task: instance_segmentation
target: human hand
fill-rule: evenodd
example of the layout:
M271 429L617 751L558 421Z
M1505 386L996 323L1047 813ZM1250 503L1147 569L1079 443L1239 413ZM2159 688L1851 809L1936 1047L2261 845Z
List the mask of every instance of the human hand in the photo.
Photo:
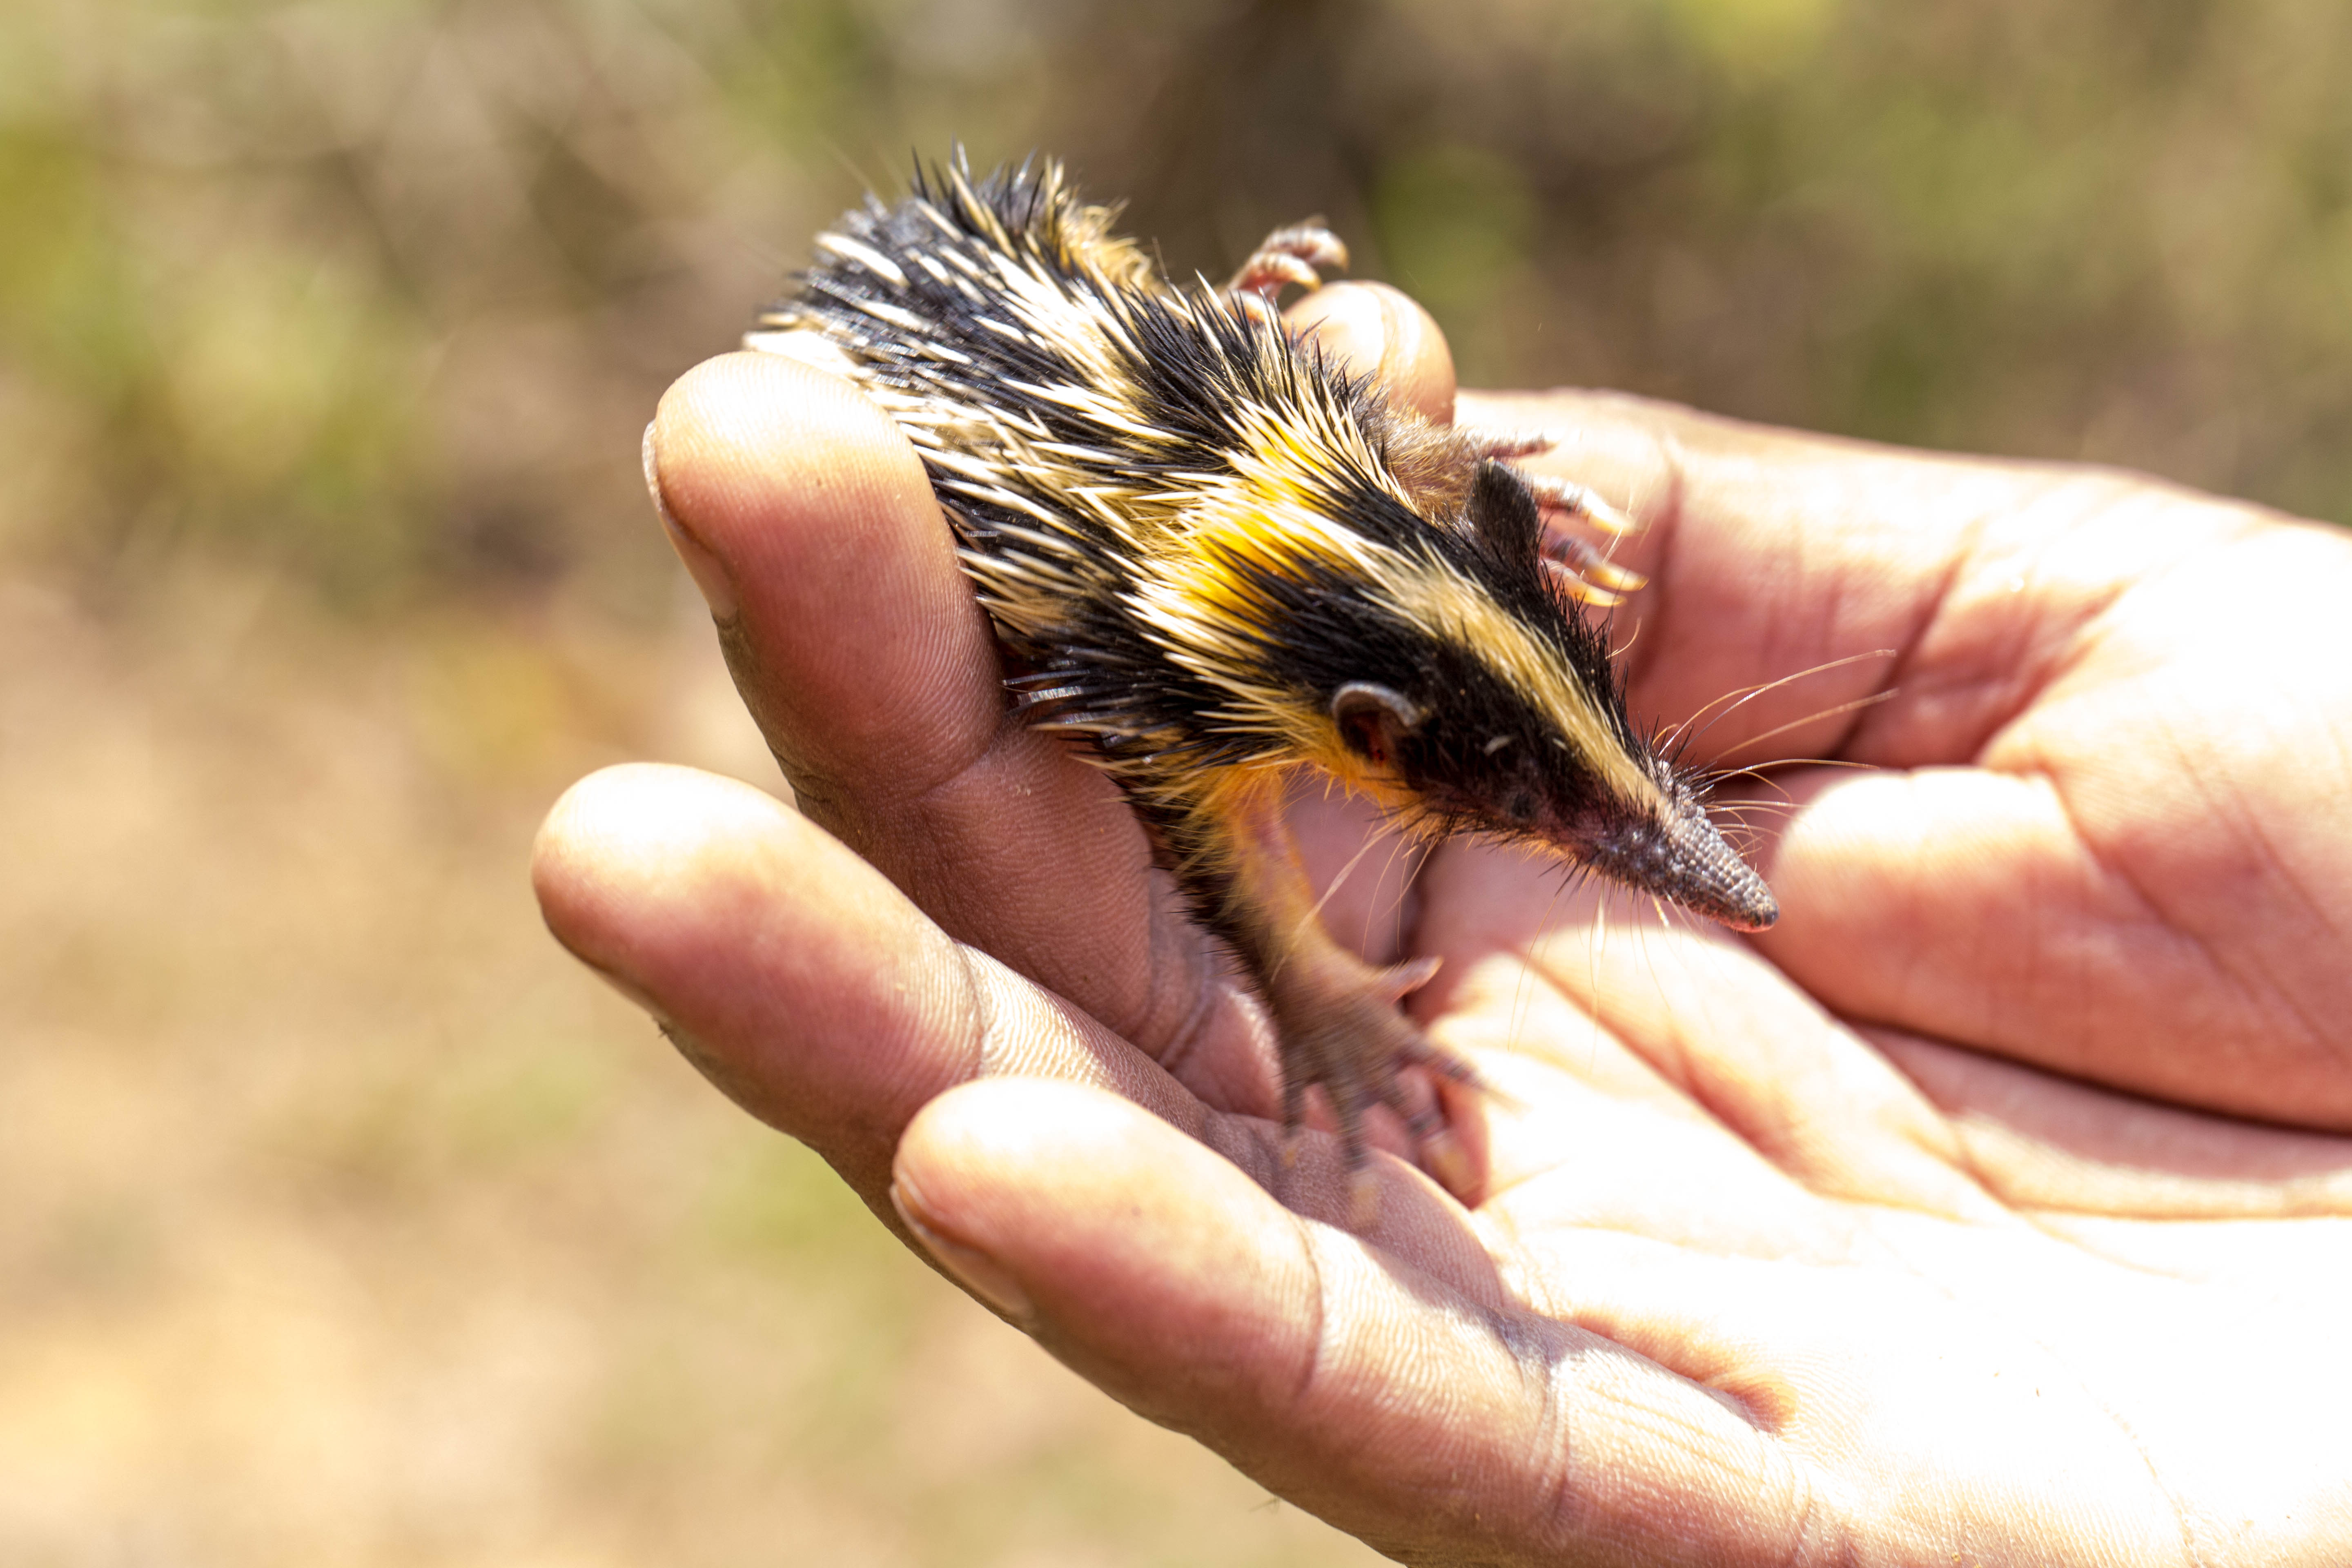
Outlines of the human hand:
M1695 744L1741 764L1800 754L1864 765L1779 774L1798 810L1763 852L1784 919L1752 940L1626 920L1519 856L1449 843L1426 858L1395 922L1393 857L1370 856L1327 923L1381 959L1435 952L1446 966L1413 1010L1503 1091L1486 1107L1491 1195L1468 1212L1395 1161L1371 1231L1345 1233L1346 1174L1326 1142L1283 1162L1268 1047L1255 1005L1181 916L1114 788L1004 713L992 647L912 454L847 386L777 358L730 356L681 381L656 424L659 486L746 694L800 793L805 819L746 788L673 769L616 769L577 786L550 819L535 873L556 933L656 1013L711 1078L758 1115L818 1148L894 1229L1110 1393L1381 1549L1415 1562L2342 1562L2352 1553L2352 1458L2335 1431L2352 1373L2330 1350L2352 1258L2352 965L2339 958L2352 917L2352 676L2336 607L2352 598L2352 548L2334 535L2114 475L1927 458L1752 429L1629 399L1570 395L1465 402L1465 421L1570 430L1549 458L1642 515L1633 710L1678 719L1738 689L1884 648L1748 701ZM1416 404L1444 413L1452 378L1426 321L1381 290L1330 289L1314 299ZM1333 870L1355 853L1346 816L1308 801L1309 845Z

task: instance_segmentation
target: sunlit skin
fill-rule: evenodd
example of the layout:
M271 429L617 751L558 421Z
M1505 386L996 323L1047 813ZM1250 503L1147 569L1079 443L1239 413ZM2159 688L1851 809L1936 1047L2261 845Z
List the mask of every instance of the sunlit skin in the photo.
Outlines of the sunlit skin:
M1542 862L1460 841L1415 856L1363 839L1362 815L1309 790L1293 806L1319 878L1354 861L1326 917L1372 963L1443 960L1411 1010L1501 1091L1463 1117L1487 1192L1475 1210L1386 1157L1376 1224L1354 1235L1335 1143L1311 1131L1286 1163L1271 1054L1257 1006L1182 916L1110 783L1006 715L993 650L914 455L846 384L778 358L735 355L697 368L665 398L649 446L670 525L806 816L746 786L677 768L618 768L583 781L553 811L534 868L548 921L567 946L654 1012L709 1078L755 1115L814 1146L908 1245L1126 1405L1203 1441L1273 1490L1403 1560L1426 1563L2340 1563L2352 1560L2352 557L2339 534L2113 473L1924 457L1736 425L1628 398L1574 394L1460 399L1464 422L1571 432L1529 468L1589 481L1643 521L1619 557L1654 580L1624 612L1635 713L1675 722L1739 689L1864 653L1737 708L1693 742L1693 757L1860 763L1777 769L1746 814L1784 915L1773 931L1739 938L1578 888ZM1328 338L1434 416L1454 412L1451 364L1429 320L1392 291L1343 285L1312 297Z

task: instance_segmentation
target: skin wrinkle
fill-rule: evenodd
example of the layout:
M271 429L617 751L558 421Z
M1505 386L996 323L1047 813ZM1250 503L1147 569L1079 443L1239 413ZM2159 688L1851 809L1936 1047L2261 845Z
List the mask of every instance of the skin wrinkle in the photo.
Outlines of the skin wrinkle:
M2301 878L2289 858L2281 853L2268 825L2258 816L2242 808L2228 813L2242 838L2249 840L2275 878L2291 889L2309 917L2333 927L2334 923L2326 920L2322 902ZM2263 965L2259 949L2249 962L2267 995L2284 1006L2301 1031L2307 1046L2321 1053L2341 1057L2327 1047L2328 1033L2321 1023L2310 1016L2295 994L2296 987L2273 978ZM2212 792L2197 769L2185 766L2210 806L2217 805ZM2255 979L2223 969L2242 987L2253 984ZM2167 721L2168 738L2175 733Z
M2170 931L2177 940L2168 945L2177 952L2184 943L2200 958L2200 966L2216 981L2235 990L2250 1012L2266 1012L2250 980L2229 965L2215 949L2210 939L2187 921L2170 921L2126 858L2111 857L2083 826L2064 788L2051 774L2038 771L2031 775L2043 784L2078 851L2108 882L2129 891L2142 923ZM2218 805L2200 771L2189 763L2167 716L2158 712L2153 719L2175 742L2174 752L2183 760L2179 770L2212 808L2207 815L2219 816ZM2031 1045L2031 1040L2004 1033L1987 1037L1988 1045L2006 1044L2014 1048ZM2323 1038L2307 1019L2298 1018L2310 1039ZM2042 1066L2032 1054L2018 1056L2031 1065ZM1903 1026L1886 1019L1890 1026Z
M1335 1315L1329 1297L1330 1282L1321 1257L1318 1235L1303 1217L1286 1209L1290 1232L1310 1279L1307 1297L1314 1317L1304 1338L1305 1359L1290 1381L1287 1404L1292 1411L1302 1412L1310 1409L1316 1386L1327 1360L1328 1342Z
M2152 575L2131 584L2112 581L2074 610L2053 636L2047 611L2029 626L2020 654L2040 646L2053 650L2045 658L1983 661L2012 672L2012 701L1989 710L1979 733L1949 748L1952 754L1981 759L1997 748L2003 735L2027 709L2102 650L2105 636L2103 626ZM2054 474L2009 515L2020 521L2044 506L2060 513L2078 531L2102 521L2127 521L2135 510L2162 510L2158 501L2123 481L2122 477L2101 471L2087 475ZM2260 531L2255 520L2244 519L2217 540L2184 545L2168 568L2193 567L2196 557L2217 546ZM1982 557L1984 536L1991 520L1980 517L1970 528L1957 572L1992 564ZM2060 504L2084 489L2106 491L2105 501L2085 509ZM1984 689L1997 683L1979 675L1945 690L1958 692ZM1918 630L1922 641L1935 629L1932 622Z
M2173 1283L2189 1282L2189 1277L2145 1264L2122 1256L2110 1256L2055 1225L2056 1219L2071 1215L2087 1214L2101 1218L2114 1217L2112 1211L2070 1210L2061 1205L2043 1204L2031 1206L2012 1205L2019 1219L2038 1236L2063 1248L2082 1254L2104 1266L2123 1268L2153 1279ZM2137 1217L2161 1224L2163 1215L2142 1215Z
M1693 1069L1686 1043L1678 1029L1665 1039L1640 1047L1612 1033L1612 1038L1636 1058L1647 1064L1692 1107L1717 1127L1755 1148L1760 1157L1785 1178L1816 1196L1827 1196L1788 1167L1788 1160L1801 1152L1806 1140L1801 1128L1778 1114L1769 1126L1759 1121L1734 1117L1725 1103L1736 1091L1715 1092L1705 1077ZM1871 1205L1942 1216L1945 1211L1920 1205L1883 1202ZM1921 1101L1930 1115L1946 1120L1922 1094ZM1671 1059L1661 1062L1658 1053L1662 1048ZM1853 1201L1841 1196L1832 1199L1842 1204Z
M1696 1474L1680 1480L1675 1490L1706 1495L1703 1478L1727 1474L1717 1435L1677 1410L1666 1409L1655 1402L1615 1400L1622 1422L1674 1447L1685 1456ZM1737 1397L1632 1351L1624 1353L1722 1405L1730 1405L1754 1437L1748 1453L1767 1464L1727 1472L1742 1492L1751 1494L1769 1485L1767 1470L1780 1470L1784 1476L1793 1464L1780 1443L1755 1426Z
M1797 1498L1798 1515L1790 1551L1781 1558L1781 1568L1800 1568L1811 1563L1853 1564L1859 1561L1851 1522L1841 1517L1834 1521L1834 1544L1816 1539L1816 1532L1829 1522L1815 1467L1785 1454L1785 1447L1775 1447L1786 1458L1790 1484Z
M1141 1008L1145 1017L1159 1017L1162 1011L1161 994L1169 983L1192 994L1180 1019L1158 1047L1143 1047L1165 1069L1175 1075L1201 1051L1202 1042L1210 1036L1210 1021L1226 990L1223 975L1212 973L1202 944L1173 920L1161 898L1153 898L1150 945L1154 956ZM1144 1037L1129 1026L1106 1018L1105 1023L1118 1034L1141 1045ZM1168 962L1165 955L1172 949L1182 955L1182 963Z
M1225 1113L1213 1117L1202 1137L1210 1148L1234 1165L1286 1209L1297 1212L1284 1188L1289 1168L1284 1159L1285 1138L1269 1118Z
M954 811L941 809L944 800L974 773L995 763L1008 763L1010 775L1018 776L1028 759L1016 754L1017 750L1038 751L1034 742L1042 738L1034 728L1026 723L1007 704L983 742L933 780L907 790L868 788L867 795L877 799L885 813L922 820L939 815L953 817ZM884 771L880 776L893 779L896 771ZM982 795L990 792L983 784Z
M1527 1489L1531 1498L1542 1500L1533 1511L1538 1538L1551 1542L1574 1542L1581 1532L1577 1521L1590 1513L1578 1484L1582 1450L1574 1434L1574 1416L1579 1404L1566 1387L1564 1358L1548 1358L1543 1366L1538 1395L1538 1425L1531 1448L1543 1457L1544 1472Z
M1215 1090L1240 1114L1258 1119L1277 1114L1280 1089L1271 1046L1272 1026L1264 1004L1213 942L1203 939L1178 907L1172 890L1153 905L1154 941L1180 943L1196 1000L1175 1031L1158 1049L1143 1048L1168 1072L1181 1080L1187 1066L1203 1069L1196 1091ZM1239 1036L1231 1052L1219 1056L1222 1021L1230 1016Z
M2057 810L2067 834L2084 858L2104 879L2128 891L2140 919L2149 924L2165 925L2164 911L2133 871L2127 858L2112 859L2079 819L2067 791L2052 772L2037 767L2012 771L1990 769L1985 771L2022 783L2042 784L2047 801ZM2221 973L2219 963L2209 962L2208 967ZM2190 939L2201 950L2206 946L2201 938ZM2194 770L2184 766L2180 771L2194 777Z
M1949 747L1951 754L1980 759L2032 704L2090 650L2077 640L2079 626L2057 641L2074 649L2071 657L2062 655L2055 662L2032 666L2023 658L1976 658L1979 669L1956 684L1937 687L1914 683L1908 693L1915 700L1937 696L1982 694L1968 706L1981 710L1974 734ZM1981 549L1984 521L1979 520L1965 558L1958 560L1937 593L1946 598L1958 592L1960 580L1971 574L1974 552ZM2037 620L2021 623L2005 642L2021 651L2052 641ZM1937 622L1933 619L1918 627L1917 637L1922 644L1935 632ZM2005 689L2006 701L1986 700ZM2098 607L2103 612L2113 597Z
M966 1081L988 1070L989 1047L996 1028L995 1008L983 978L974 969L971 955L961 944L948 941L942 944L955 961L952 971L959 994L935 1002L926 1011L937 1009L961 1023L968 1055L950 1075L951 1081ZM881 1135L880 1142L886 1148L895 1142L898 1127L878 1121L866 1123ZM886 1163L881 1185L887 1190L887 1167ZM881 1206L887 1209L887 1197Z
M803 813L828 826L845 820L843 796L807 759L785 752L776 737L790 733L789 727L761 722L757 725L772 756L777 761ZM714 615L713 623L723 661L737 689L755 715L771 705L758 700L766 692L759 658L740 610L723 617Z
M1097 1019L1085 1010L1046 991L1037 998L1043 1008L1061 1026L1060 1043L1088 1063L1094 1070L1075 1079L1116 1094L1188 1137L1216 1149L1210 1119L1236 1120L1234 1114L1211 1111L1154 1061L1135 1068L1124 1043L1108 1036ZM1042 1058L1018 1047L1024 1038L1034 1047L1041 1037L1036 1021L999 1005L999 985L1033 984L988 954L954 943L963 973L974 994L975 1039L971 1067L951 1074L957 1085L992 1078L1072 1077L1052 1052ZM885 1144L894 1141L893 1128L881 1127Z
M1994 519L1981 512L1958 527L1955 547L1919 604L1908 632L1896 641L1897 653L1883 689L1913 697L1961 696L2006 688L2012 696L2005 704L1989 705L1974 736L1943 749L1957 756L1981 757L2005 728L2090 649L2079 641L2081 630L2125 595L2119 587L2104 595L2060 641L2075 644L2075 657L2011 679L2016 673L1992 660L1973 661L2003 674L1987 674L1983 668L1951 685L1925 684L1910 678L1910 668L1937 631L1953 616L1953 603L1963 582L1981 574L1987 566L1986 538ZM1861 732L1868 726L1891 727L1902 715L1900 701L1860 709L1833 754L1854 754L1869 750L1870 740ZM2076 487L2068 476L2053 478L2011 515L2021 515L2034 505L2054 501ZM2036 627L2028 629L2027 644L2045 640Z
M2302 906L2306 918L2325 921L2323 903L2299 875L2292 860L2281 851L2270 825L2263 817L2242 807L2230 814L2230 819L2237 824L2242 837L2248 840L2277 880L2284 884ZM2318 1022L2306 1015L2294 996L2294 987L2271 979L2265 972L2264 978L2271 994L2283 1001L2302 1028L2307 1041L2317 1047L2327 1038ZM2213 804L2213 792L2203 788L2200 778L2200 789L2210 804ZM2253 962L2257 970L2263 969L2259 949Z
M1892 1055L1879 1048L1862 1030L1852 1030L1857 1039L1874 1050L1912 1089L1930 1123L1945 1134L1939 1142L1931 1144L1916 1128L1916 1120L1907 1119L1901 1133L1906 1142L1930 1159L1946 1163L1997 1208L2011 1208L1995 1189L1977 1158L1971 1142L1954 1116L1938 1105Z
M2029 623L2022 630L2016 659L1991 661L1999 668L2013 668L2017 679L2009 682L2014 700L2004 707L1990 707L1978 735L1952 748L1954 753L1980 759L1996 748L2001 738L2038 698L2049 692L2098 652L2103 641L2101 627L2129 597L2131 589L2121 584L2111 584L2082 606L2053 637L2043 617ZM2054 502L2071 487L2053 482L2036 500ZM2042 659L2029 660L2025 656L2037 645L2053 650ZM2125 498L2116 496L2108 502L2108 510L2117 510ZM1980 688L1993 683L1980 678L1967 684ZM2094 512L2084 519L2086 522L2105 514Z
M1930 1158L1947 1163L1998 1212L1998 1215L1973 1215L1958 1209L1882 1201L1867 1203L1846 1196L1836 1200L1843 1206L1866 1212L1873 1210L1919 1215L1988 1229L2001 1228L2002 1219L2014 1219L2040 1230L2032 1215L2003 1195L1982 1163L1958 1119L1937 1104L1895 1058L1878 1047L1859 1029L1855 1037L1883 1060L1911 1087L1926 1114L1946 1135L1939 1146L1930 1147L1906 1130L1906 1140ZM1946 1044L1928 1036L1908 1031L1916 1038L1934 1044ZM1971 1047L1952 1046L1951 1049L1966 1051Z
M1006 1061L1018 1059L1018 1050L1007 1050L1002 1043L1001 1017L989 986L978 972L970 950L961 942L950 944L969 1002L970 1025L974 1040L973 1071L963 1076L967 1079L1000 1076Z
M1804 656L1820 652L1819 646L1782 616L1769 616L1763 625L1758 663L1766 669L1790 668L1801 655L1782 649L1801 648ZM1845 606L1853 599L1854 586L1846 573L1829 571L1817 625L1832 629L1843 626ZM1801 580L1809 575L1813 555L1809 539L1802 531L1791 531L1777 549L1789 579ZM1850 742L1864 710L1846 715L1828 752L1840 756Z
M2087 1383L2078 1382L2075 1388L2086 1403L2105 1417L2126 1445L2142 1460L2151 1483L2169 1510L2181 1542L2180 1565L2184 1568L2204 1568L2207 1561L2199 1547L2180 1492L2165 1478L2155 1458L2130 1423L2107 1401L2098 1396Z
M1744 1129L1728 1112L1692 1068L1685 1041L1677 1028L1664 1039L1640 1046L1628 1041L1627 1047L1637 1058L1647 1063L1709 1122L1729 1135L1754 1142L1759 1155L1786 1177L1789 1173L1761 1138L1749 1136L1758 1129ZM1658 1059L1662 1050L1670 1059L1663 1062Z
M2273 873L2285 875L2285 867L2255 816L2229 799L2225 791L2218 791L2168 712L2158 712L2153 718L2173 751L2178 771L2198 795L2208 818L2230 822L2240 842L2259 851ZM2197 946L2208 953L2208 967L2232 979L2252 1011L2263 1011L2251 977L2235 973L2210 950L2204 937L2186 920L2174 922L2192 934ZM2086 837L2060 793L2060 805L2078 839ZM2322 1037L2308 1018L2297 1018L2309 1038ZM2285 1001L2282 988L2273 985L2270 993ZM2118 866L2116 872L2127 878L2129 873ZM2153 902L2142 892L2142 902Z
M1955 1135L1948 1160L1962 1167L2001 1207L2062 1243L2099 1259L2165 1278L2183 1278L2166 1270L2132 1263L2126 1256L2110 1256L2068 1230L2052 1230L2039 1215L2087 1216L2156 1222L2168 1220L2352 1218L2352 1205L2328 1201L2288 1212L2215 1210L2176 1204L2118 1209L2111 1197L2101 1197L2098 1206L2077 1206L2043 1198L2027 1199L1988 1173L1979 1155L1973 1122L2000 1120L2000 1102L1989 1098L1948 1110L1890 1047L1898 1038L1963 1058L1982 1056L1974 1047L1915 1031L1886 1029L1886 1043L1871 1042L1917 1090L1929 1111ZM2234 1117L2205 1107L2187 1111L2159 1098L2104 1085L2037 1064L2004 1065L2000 1070L2045 1078L2109 1099L2133 1100L2169 1116L2192 1115L2199 1120L2253 1131L2269 1131L2272 1124L2263 1119ZM2168 1170L2163 1166L2124 1155L2079 1151L2057 1136L2026 1130L2015 1135L2057 1158L2108 1168ZM2191 1171L2179 1176L2191 1184L2212 1179Z
M2237 991L2251 1010L2260 1011L2259 999L2249 980L2222 963L2207 938L2184 923L2169 922L2125 860L2110 857L2079 822L2065 791L2054 776L2039 767L2006 769L1987 768L1983 771L2025 783L2040 783L2063 819L2069 837L2084 859L2105 882L2128 892L2142 923L2170 931L2175 952L2184 943L2201 955L2202 968ZM2028 1048L2034 1043L2027 1033L1999 1028L1988 997L1982 1043L1974 1048L1990 1049L2044 1070L2053 1070ZM1936 1040L1941 1036L1920 1030L1914 1023L1879 1014L1850 1011L1843 1015L1850 1027L1885 1027ZM1923 948L1913 953L1910 962L1914 975L1927 973L1936 955ZM2289 1004L2310 1040L2325 1039L2325 1035ZM2041 943L2031 944L2026 963L2038 966ZM2194 770L2185 766L2179 771L2194 779ZM2032 907L2039 910L2042 900L2032 900ZM2082 1080L2113 1088L2097 1079ZM1899 992L1916 988L1897 984Z
M1906 689L1906 674L1915 665L1930 633L1943 620L1966 565L1976 551L1987 521L1981 514L1959 527L1958 544L1940 564L1906 617L1909 624L1902 636L1894 639L1896 655L1885 672L1885 688L1899 692ZM1879 709L1857 710L1838 751L1855 745L1861 731ZM1884 705L1889 709L1904 706L1899 700ZM1885 721L1891 725L1895 715L1888 713Z
M2052 994L2091 994L2084 986L2087 959L2077 953L2073 984L2065 992L2044 988L2052 967L2048 946L2053 936L2063 938L2066 921L2053 910L2049 892L2051 871L2039 858L2028 860L2021 869L2021 897L2017 902L2029 936L2018 956L2019 980L2016 986L1986 986L1981 989L1982 1016L1974 1037L1987 1041L2028 1039L2032 1035L2036 1001ZM2045 797L2058 794L2053 781L2045 776L2039 781Z

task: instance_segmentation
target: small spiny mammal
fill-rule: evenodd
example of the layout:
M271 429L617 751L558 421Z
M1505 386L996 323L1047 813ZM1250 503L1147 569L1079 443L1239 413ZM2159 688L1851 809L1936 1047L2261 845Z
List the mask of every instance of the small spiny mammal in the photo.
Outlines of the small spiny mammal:
M1630 524L1582 487L1528 478L1501 459L1542 450L1549 440L1438 426L1389 405L1379 387L1329 365L1265 309L1286 283L1313 288L1346 251L1315 222L1276 231L1225 289L1171 286L1048 160L974 178L960 152L893 206L872 198L822 237L796 293L761 316L752 345L818 332L919 452L961 544L962 562L1015 669L1006 682L1027 721L1064 735L1119 784L1150 828L1197 918L1232 947L1265 997L1279 1033L1288 1127L1314 1084L1328 1096L1367 1214L1362 1115L1376 1101L1404 1117L1426 1168L1459 1192L1467 1179L1442 1112L1417 1106L1398 1074L1414 1064L1462 1084L1476 1075L1423 1035L1395 1005L1434 963L1373 969L1328 936L1280 808L1291 775L1318 769L1426 836L1465 831L1529 844L1743 931L1777 919L1774 897L1708 820L1702 780L1660 753L1630 721L1604 635L1581 606L1612 604L1641 581L1541 515L1546 508L1606 534Z

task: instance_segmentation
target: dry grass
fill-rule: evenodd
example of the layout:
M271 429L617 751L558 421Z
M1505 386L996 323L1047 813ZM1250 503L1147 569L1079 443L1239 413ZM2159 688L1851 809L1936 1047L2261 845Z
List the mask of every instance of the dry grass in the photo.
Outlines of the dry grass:
M577 773L622 756L667 755L758 776L767 769L690 610L675 631L626 637L550 614L449 616L356 633L264 577L184 570L167 591L101 617L35 580L0 584L0 1560L12 1564L871 1563L1343 1563L1372 1555L1106 1400L901 1253L807 1152L747 1120L693 1077L637 1014L557 951L530 901L523 862L540 811Z

